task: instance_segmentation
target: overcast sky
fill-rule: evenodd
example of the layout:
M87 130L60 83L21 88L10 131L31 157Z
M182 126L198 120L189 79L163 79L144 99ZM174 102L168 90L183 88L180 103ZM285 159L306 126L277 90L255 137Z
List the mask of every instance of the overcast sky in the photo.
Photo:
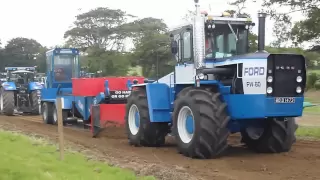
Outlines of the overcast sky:
M0 29L0 38L4 44L10 39L16 37L21 37L32 38L46 46L55 46L63 43L63 34L72 24L75 19L75 16L80 13L79 9L84 12L97 7L105 7L121 9L129 13L142 18L145 17L153 17L162 19L167 23L169 27L180 24L182 17L186 14L187 10L194 10L194 4L193 0L9 0L2 0L0 7L0 20L1 24ZM227 0L200 0L201 10L209 10L209 3L213 12L220 13L226 9L230 9L230 7L227 3ZM253 19L257 23L257 12L261 7L259 1L256 3L248 4L246 9L243 11L250 13ZM272 42L272 22L268 18L266 29L266 43ZM257 32L257 25L252 31Z

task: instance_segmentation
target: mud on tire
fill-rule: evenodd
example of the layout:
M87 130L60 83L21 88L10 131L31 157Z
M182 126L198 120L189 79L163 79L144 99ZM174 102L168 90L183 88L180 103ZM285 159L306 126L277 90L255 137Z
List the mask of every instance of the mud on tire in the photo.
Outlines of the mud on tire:
M8 116L12 116L14 113L15 104L14 91L7 91L2 88L1 90L1 94L2 102L0 103L4 103L1 105L3 105L1 110L3 111L1 112Z
M212 158L216 158L222 155L222 153L226 150L228 146L227 141L229 135L229 131L227 127L230 117L228 116L226 107L227 107L226 103L222 102L220 93L214 93L204 89L200 88L193 88L183 95L179 95L175 102L173 116L173 127L175 134L179 134L176 137L179 152L188 157L205 159ZM187 143L183 142L180 136L178 129L178 123L179 113L181 109L186 106L189 107L192 112L194 120L194 128L193 135L191 141Z
M159 147L165 143L165 138L169 131L169 127L167 123L156 123L150 122L148 105L147 98L145 90L141 88L133 91L131 93L127 100L126 109L125 122L126 120L126 130L130 146L131 145L138 146ZM129 114L132 107L136 108L138 111L138 119L139 127L137 127L137 132L133 133L130 129L130 117L130 115L132 119L134 115Z
M262 134L259 138L255 139L251 138L251 137L244 128L241 132L242 137L242 141L251 149L259 153L278 153L291 151L290 150L293 144L296 141L295 132L298 127L298 126L295 122L295 118L287 118L287 120L286 121L275 119L269 119L264 121L263 124L265 128Z

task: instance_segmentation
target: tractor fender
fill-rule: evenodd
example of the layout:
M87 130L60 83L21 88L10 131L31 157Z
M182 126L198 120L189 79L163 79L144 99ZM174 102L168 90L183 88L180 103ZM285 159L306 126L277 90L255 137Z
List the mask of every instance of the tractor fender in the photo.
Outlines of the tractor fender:
M29 91L37 90L41 90L43 87L41 83L37 82L30 82L28 86Z
M17 90L16 86L14 82L3 82L1 85L2 88L7 91L12 91Z

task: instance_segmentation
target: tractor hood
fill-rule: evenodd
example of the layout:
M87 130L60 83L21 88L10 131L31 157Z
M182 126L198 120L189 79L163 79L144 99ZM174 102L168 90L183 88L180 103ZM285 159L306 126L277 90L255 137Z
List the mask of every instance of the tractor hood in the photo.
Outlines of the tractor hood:
M261 60L264 61L268 60L268 61L272 60L276 61L280 61L280 59L288 60L289 61L296 58L300 59L299 61L305 65L305 57L299 54L287 53L275 53L259 52L255 52L257 53L253 53L228 57L217 59L208 58L206 59L206 63L213 63L215 67L216 66L221 66L235 64L243 63L249 61L257 61Z

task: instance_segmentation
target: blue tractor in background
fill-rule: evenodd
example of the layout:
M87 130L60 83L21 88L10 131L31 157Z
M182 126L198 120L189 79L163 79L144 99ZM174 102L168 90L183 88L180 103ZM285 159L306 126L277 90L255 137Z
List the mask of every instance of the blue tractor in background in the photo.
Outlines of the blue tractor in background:
M264 50L266 13L259 13L259 28L258 51L254 53L248 53L249 48L248 39L250 27L254 26L250 18L244 17L231 17L226 13L221 16L212 16L200 13L198 0L195 0L196 6L196 14L192 22L183 25L172 30L170 35L171 39L171 50L177 62L174 72L167 75L152 83L136 84L132 85L133 90L128 98L126 108L126 124L129 143L136 146L162 146L165 142L165 138L169 132L175 136L179 152L188 157L205 159L220 157L228 147L227 140L230 133L241 133L243 143L249 148L261 153L277 153L290 151L292 144L296 141L295 134L297 127L294 117L301 116L303 111L304 91L306 83L306 70L305 59L302 55L292 54L270 54Z
M1 83L0 98L0 111L4 114L10 116L14 114L15 112L30 113L35 115L39 115L41 111L40 100L40 91L42 88L41 84L35 81L34 76L35 78L35 67L5 67L6 75L6 81Z

